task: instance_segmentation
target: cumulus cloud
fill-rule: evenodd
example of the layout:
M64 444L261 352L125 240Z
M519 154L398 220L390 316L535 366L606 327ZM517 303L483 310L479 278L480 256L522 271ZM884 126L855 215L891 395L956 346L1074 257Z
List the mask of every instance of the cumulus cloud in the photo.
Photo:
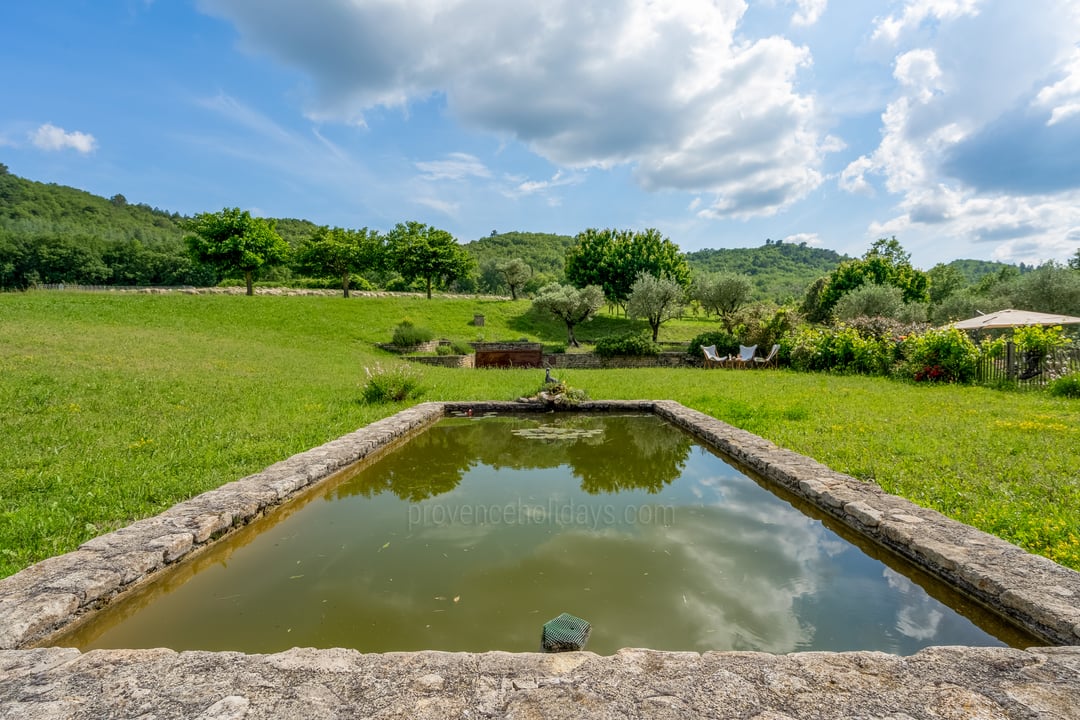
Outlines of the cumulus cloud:
M811 246L822 246L822 241L817 233L797 233L788 236L783 239L783 243L796 244L800 244L804 243Z
M982 0L907 0L901 13L877 19L873 38L895 42L905 32L919 27L929 21L941 22L977 14Z
M893 65L894 95L881 116L881 140L875 150L850 162L839 176L839 186L848 192L872 194L878 180L890 194L898 196L897 216L870 224L869 233L877 237L894 235L931 245L947 238L992 245L995 260L1036 262L1069 254L1068 232L1080 224L1080 172L1071 161L1080 138L1080 96L1080 54L1074 42L1080 31L1080 12L1064 0L1048 0L1045 14L1018 13L1008 0L952 1L910 0L898 14L877 22L875 36L899 45ZM932 20L934 33L905 33ZM916 36L916 47L902 47L907 40Z
M815 24L826 9L828 0L795 0L798 8L797 12L792 19L792 23L797 26L807 26Z
M1054 125L1080 113L1080 47L1073 52L1064 69L1064 77L1059 81L1040 90L1035 99L1035 105L1052 110L1046 125Z
M97 148L97 141L94 136L80 131L67 131L50 123L42 125L30 134L30 140L35 147L48 151L59 151L67 149L72 149L83 154L88 154Z
M710 193L714 198L703 214L740 217L772 214L800 199L822 184L821 157L835 147L821 137L814 100L796 89L796 74L811 63L809 51L778 35L752 41L736 33L747 6L743 0L552 0L528 5L497 0L333 0L301 7L287 0L199 0L202 10L233 22L248 50L268 54L308 76L313 84L307 113L320 120L359 123L376 107L401 107L436 96L444 97L451 113L466 125L516 139L565 170L630 165L640 186L652 190L676 189ZM824 0L798 0L797 23L811 24L825 8Z

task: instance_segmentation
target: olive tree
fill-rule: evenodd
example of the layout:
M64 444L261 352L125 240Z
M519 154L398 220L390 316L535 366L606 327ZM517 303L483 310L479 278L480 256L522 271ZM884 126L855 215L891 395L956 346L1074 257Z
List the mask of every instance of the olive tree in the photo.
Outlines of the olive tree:
M720 318L727 332L732 333L738 312L751 298L753 288L749 276L732 273L721 273L697 277L692 288L693 297L698 300L707 313L714 313Z
M631 288L627 304L627 313L630 317L643 318L648 322L652 331L652 342L657 341L659 327L664 321L681 316L684 305L684 290L679 283L666 277L659 278L647 273L640 273Z
M524 286L532 276L532 269L522 258L515 258L510 260L496 263L495 268L502 280L509 287L513 300L517 299L517 291Z
M533 307L543 312L547 312L562 320L566 324L568 344L579 348L579 344L574 335L574 327L591 319L604 304L604 295L600 286L590 285L580 290L571 286L553 283L543 287L533 300Z
M184 237L190 253L197 262L213 266L224 274L232 272L242 272L245 279L247 295L253 295L253 276L260 268L284 263L288 258L290 251L288 244L277 234L272 221L252 216L248 211L242 211L238 208L226 208L216 213L200 213L185 224L188 234Z

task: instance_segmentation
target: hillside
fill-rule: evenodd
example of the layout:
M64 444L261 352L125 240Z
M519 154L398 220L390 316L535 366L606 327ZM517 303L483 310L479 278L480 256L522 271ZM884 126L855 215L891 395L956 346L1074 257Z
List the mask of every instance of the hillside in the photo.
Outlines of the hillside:
M521 232L506 232L484 237L464 244L464 247L475 256L481 268L487 263L516 258L521 258L533 269L534 273L542 273L560 281L564 281L564 262L567 249L573 244L574 240L571 236L543 233Z
M830 250L799 244L766 241L765 245L754 248L707 249L688 253L687 258L693 272L726 272L749 275L753 280L755 300L784 301L801 297L807 286L815 280L827 274L849 257Z
M0 288L24 288L39 282L120 285L203 285L216 283L218 278L207 269L193 264L183 244L183 216L141 203L130 203L121 193L107 199L75 188L33 181L13 175L0 163ZM686 253L693 272L730 272L748 275L753 279L755 299L781 302L801 298L807 286L848 258L834 251L800 244L766 241L765 245L753 248L707 249ZM548 281L564 281L564 259L575 238L567 235L517 231L494 234L462 244L476 259L480 273L475 289L486 292L505 292L493 267L497 261L521 258L534 270L531 290ZM980 260L955 260L950 263L970 285L1013 265ZM277 218L276 229L294 247L318 226L307 219ZM267 277L286 282L292 273L286 267Z

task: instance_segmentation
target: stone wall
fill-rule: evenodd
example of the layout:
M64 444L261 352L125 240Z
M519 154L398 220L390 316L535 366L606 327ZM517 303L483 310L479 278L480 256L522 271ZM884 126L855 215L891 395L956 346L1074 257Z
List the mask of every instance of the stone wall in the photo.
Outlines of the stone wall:
M686 352L663 352L658 355L633 357L626 356L603 357L593 353L561 353L544 355L544 363L551 368L582 369L640 368L663 367L676 367L693 366L697 364Z
M457 368L475 368L475 355L469 354L467 355L423 356L411 356L406 359L419 363L434 366Z
M449 345L450 341L436 339L411 346L398 346L391 343L377 343L378 348L399 354L422 353L430 353L435 352L440 345L445 344Z

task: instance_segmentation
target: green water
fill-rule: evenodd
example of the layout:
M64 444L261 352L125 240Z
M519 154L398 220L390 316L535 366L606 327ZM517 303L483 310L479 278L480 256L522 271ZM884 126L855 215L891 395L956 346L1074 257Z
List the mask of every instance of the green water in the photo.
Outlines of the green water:
M928 645L1026 645L1034 642L891 559L874 559L815 518L777 497L673 427L652 416L588 416L448 418L397 449L242 530L145 589L113 605L56 644L90 648L168 648L273 652L296 646L349 647L371 652L431 649L462 651L537 651L542 623L566 611L589 621L594 628L587 649L606 655L626 646L674 650L882 650L906 655Z

